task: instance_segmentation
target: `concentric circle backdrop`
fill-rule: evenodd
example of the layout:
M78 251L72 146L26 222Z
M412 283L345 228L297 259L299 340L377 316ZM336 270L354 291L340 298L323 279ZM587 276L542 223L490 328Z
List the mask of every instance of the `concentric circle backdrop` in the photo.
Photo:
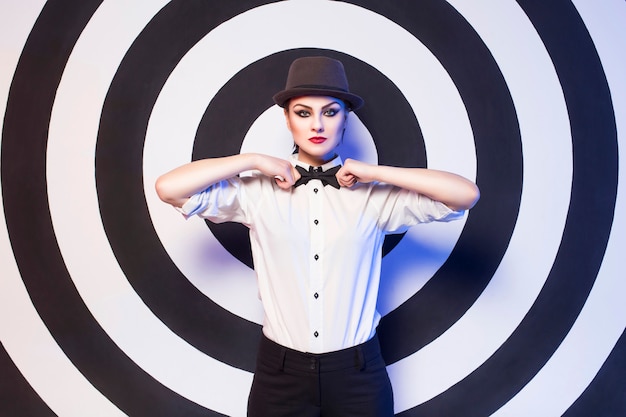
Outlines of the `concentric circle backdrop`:
M624 1L490 1L472 2L432 0L413 2L348 1L208 2L203 0L143 1L33 1L1 6L3 119L1 149L2 229L0 237L2 372L0 415L115 416L244 415L262 320L246 229L237 224L214 225L195 218L187 220L157 199L153 185L159 174L191 160L253 151L286 156L292 147L280 110L270 99L282 87L288 66L295 57L316 54L342 59L353 90L366 98L366 106L351 115L342 154L374 163L450 170L477 181L482 200L461 222L423 225L386 240L379 309L384 315L378 330L394 389L396 414L403 416L613 416L626 414L624 281L618 271L624 246L624 182L618 167L626 113Z

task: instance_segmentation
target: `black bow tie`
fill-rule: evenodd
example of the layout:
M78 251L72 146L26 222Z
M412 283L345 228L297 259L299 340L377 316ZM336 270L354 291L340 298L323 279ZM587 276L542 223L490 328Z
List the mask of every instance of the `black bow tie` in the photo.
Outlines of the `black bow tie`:
M333 186L335 188L339 190L340 186L336 177L336 173L338 172L341 167L341 165L336 166L325 171L320 167L315 168L310 165L309 170L297 165L295 167L302 177L295 182L294 187L304 184L308 183L311 179L317 179L321 181L324 186L329 185Z

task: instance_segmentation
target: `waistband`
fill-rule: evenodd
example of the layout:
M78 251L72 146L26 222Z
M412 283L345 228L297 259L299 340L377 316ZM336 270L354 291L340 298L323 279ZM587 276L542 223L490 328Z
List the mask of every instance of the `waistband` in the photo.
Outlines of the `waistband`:
M276 365L277 369L284 370L292 370L304 372L329 372L353 367L361 370L365 368L367 363L381 355L379 338L375 334L371 339L364 343L356 346L332 352L319 354L307 353L302 352L285 347L269 339L263 335L259 347L259 359L263 360L265 364L271 364Z

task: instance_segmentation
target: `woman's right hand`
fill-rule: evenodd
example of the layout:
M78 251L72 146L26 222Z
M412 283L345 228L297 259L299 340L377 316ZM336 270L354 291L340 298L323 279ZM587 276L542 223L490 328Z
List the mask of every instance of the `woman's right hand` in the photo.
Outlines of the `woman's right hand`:
M299 175L290 162L284 159L274 157L262 154L257 154L256 156L257 160L255 164L257 169L264 175L274 178L279 188L286 190L290 189L298 179Z
M282 189L289 189L299 177L297 173L289 161L262 154L247 153L224 157L203 159L191 162L174 169L160 176L157 180L155 185L157 194L161 200L177 207L182 206L187 200L191 196L222 180L233 177L245 171L256 169L265 175L276 179L277 185Z

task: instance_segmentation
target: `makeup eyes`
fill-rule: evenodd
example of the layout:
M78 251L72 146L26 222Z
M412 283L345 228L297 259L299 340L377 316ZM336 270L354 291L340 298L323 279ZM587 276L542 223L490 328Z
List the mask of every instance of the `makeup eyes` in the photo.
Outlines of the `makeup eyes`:
M329 108L325 110L324 110L322 114L323 115L328 117L332 117L338 114L341 110L342 109L334 108ZM301 109L299 110L294 110L294 113L300 117L304 117L303 118L311 116L311 112L307 110Z

